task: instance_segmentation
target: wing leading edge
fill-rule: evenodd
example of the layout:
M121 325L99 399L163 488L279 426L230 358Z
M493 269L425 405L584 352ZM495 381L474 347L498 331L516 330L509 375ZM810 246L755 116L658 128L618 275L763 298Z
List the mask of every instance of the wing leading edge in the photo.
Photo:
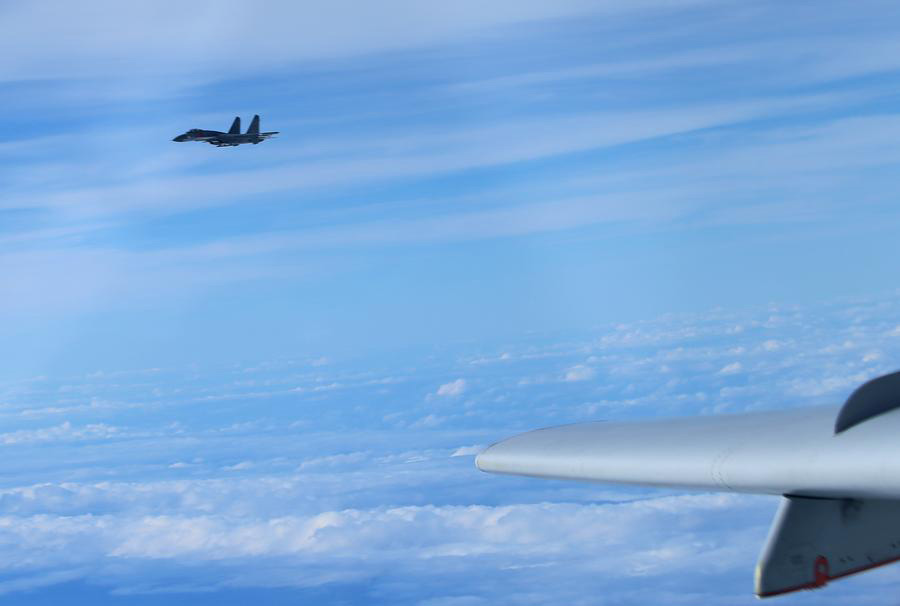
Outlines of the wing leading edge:
M835 436L832 426L837 407L818 407L770 413L714 416L645 422L587 423L544 429L519 435L493 445L478 456L475 463L482 471L528 476L768 494L782 494L842 498L900 498L900 409L884 414L875 422L865 423Z

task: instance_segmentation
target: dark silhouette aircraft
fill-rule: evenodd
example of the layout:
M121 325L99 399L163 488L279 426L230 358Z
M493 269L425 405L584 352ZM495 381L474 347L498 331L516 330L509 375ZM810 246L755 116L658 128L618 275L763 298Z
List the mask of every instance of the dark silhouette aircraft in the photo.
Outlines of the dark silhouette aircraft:
M260 119L259 115L254 115L250 125L245 134L240 132L241 124L240 116L235 118L228 132L199 129L192 129L174 138L174 142L201 141L220 147L235 146L245 143L257 144L277 134L277 131L267 132L260 132L259 125Z

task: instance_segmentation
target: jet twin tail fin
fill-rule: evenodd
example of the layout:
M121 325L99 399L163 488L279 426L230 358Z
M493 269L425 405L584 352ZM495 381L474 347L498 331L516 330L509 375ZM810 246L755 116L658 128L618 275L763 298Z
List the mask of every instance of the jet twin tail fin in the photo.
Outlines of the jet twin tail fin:
M246 134L253 135L259 135L260 131L259 123L260 121L260 116L255 114L248 129Z
M241 126L241 121L240 117L235 117L235 118L227 134L240 134Z

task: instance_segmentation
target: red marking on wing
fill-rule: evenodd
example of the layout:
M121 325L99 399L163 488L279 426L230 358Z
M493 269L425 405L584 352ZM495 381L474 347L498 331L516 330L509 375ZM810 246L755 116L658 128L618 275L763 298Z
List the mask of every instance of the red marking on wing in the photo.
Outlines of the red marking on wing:
M828 582L863 572L900 561L900 556L890 558L886 560L865 565L855 568L846 571L832 576L827 573L827 561L824 557L820 556L826 562L826 576L824 580L821 584L817 584L818 578L812 582L768 593L758 594L760 598L772 597L802 590L815 589L822 587ZM819 558L816 561L818 564Z

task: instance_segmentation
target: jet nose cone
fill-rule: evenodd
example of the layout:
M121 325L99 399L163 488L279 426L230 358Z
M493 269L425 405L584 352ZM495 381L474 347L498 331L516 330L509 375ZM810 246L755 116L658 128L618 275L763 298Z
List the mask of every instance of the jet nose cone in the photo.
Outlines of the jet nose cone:
M173 138L172 141L177 142L183 142L186 140L186 136L184 135L180 135Z

